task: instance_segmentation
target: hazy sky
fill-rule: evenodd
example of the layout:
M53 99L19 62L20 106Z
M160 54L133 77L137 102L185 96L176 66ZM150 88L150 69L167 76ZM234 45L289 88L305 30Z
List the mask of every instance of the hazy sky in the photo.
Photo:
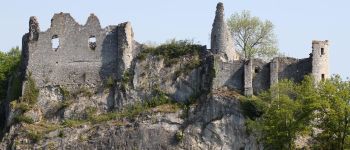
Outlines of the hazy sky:
M50 20L54 13L63 12L68 12L81 24L85 24L86 20L90 13L95 13L99 18L102 26L115 25L127 21L131 22L135 35L135 39L140 42L152 42L161 43L171 38L184 39L193 39L201 44L206 44L210 47L209 36L215 12L216 3L220 1L210 0L128 0L121 1L117 0L102 0L98 1L86 0L62 0L58 1L38 0L33 1L19 0L10 0L1 2L0 17L1 21L0 26L0 49L6 51L12 47L17 46L21 46L21 41L22 35L28 31L28 21L30 16L37 16L39 20L41 31L47 30L50 25ZM350 43L349 39L350 31L350 1L346 0L254 0L221 0L224 4L226 18L235 12L243 10L250 10L252 15L272 21L275 26L275 32L279 41L279 47L281 51L289 56L300 58L308 57L311 50L311 42L313 39L318 40L330 40L330 70L332 74L336 73L344 77L350 77L350 61L348 48Z

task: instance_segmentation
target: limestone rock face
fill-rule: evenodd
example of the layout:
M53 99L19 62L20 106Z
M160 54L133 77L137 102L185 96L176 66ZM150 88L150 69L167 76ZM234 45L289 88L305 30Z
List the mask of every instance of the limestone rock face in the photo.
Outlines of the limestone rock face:
M240 78L234 79L229 74L236 71L242 72L240 68L241 64L235 52L230 34L223 19L223 5L219 2L212 32L212 50L208 50L205 46L196 44L186 45L186 51L173 49L164 54L135 41L131 23L127 22L114 26L102 28L98 19L95 15L91 14L84 25L79 25L69 13L58 13L53 16L50 27L47 31L41 32L36 17L31 17L29 23L29 32L23 36L23 44L22 65L19 71L22 94L15 99L13 95L9 95L5 102L1 104L0 120L4 120L0 127L5 127L0 134L0 149L131 149L234 149L260 149L254 136L246 134L245 118L241 111L239 99L232 94L234 87L241 87Z
M245 149L262 149L261 145L257 144L255 137L251 136L246 133L245 118L242 114L239 101L237 98L222 94L223 91L214 91L212 95L201 97L201 101L197 104L189 109L188 116L183 116L184 111L180 110L166 113L162 112L157 112L157 108L151 110L153 111L141 115L133 120L124 120L123 122L111 121L102 124L92 125L83 125L73 128L64 128L59 130L50 131L43 139L33 145L28 138L20 134L15 136L8 136L14 134L16 129L20 129L20 126L12 126L9 133L4 140L0 148L5 148L10 145L11 139L7 138L13 137L15 141L21 141L11 146L17 149L38 149L42 148L46 149L50 148L57 149L128 149L192 149L196 150L205 149L211 149L215 150L228 149L236 150ZM183 136L180 140L176 134L181 133ZM59 134L65 135L60 137Z

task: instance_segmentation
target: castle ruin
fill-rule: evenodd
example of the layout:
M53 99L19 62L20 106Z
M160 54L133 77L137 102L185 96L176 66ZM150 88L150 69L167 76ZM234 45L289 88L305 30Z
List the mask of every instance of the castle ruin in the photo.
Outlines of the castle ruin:
M269 62L265 62L260 59L240 60L238 54L234 48L230 33L224 20L224 8L222 3L218 3L211 36L211 51L215 56L215 63L216 77L214 80L213 88L219 88L223 86L226 86L232 89L240 90L245 95L250 95L257 94L263 90L267 90L272 85L278 82L278 80L285 79L290 79L297 82L301 81L305 75L311 74L315 80L317 82L329 77L328 64L329 53L328 48L329 44L328 40L322 41L312 41L312 51L309 58L299 59L288 57L278 57L274 58Z
M74 87L82 85L87 85L91 87L96 87L104 82L108 78L112 77L113 79L120 80L125 71L131 68L136 64L135 58L142 49L140 44L133 39L134 35L130 22L122 23L116 26L109 26L102 29L97 17L91 14L85 25L79 25L68 13L59 13L54 15L51 21L51 27L46 31L40 31L39 24L36 17L31 17L29 23L29 32L23 36L23 67L28 77L29 73L39 88L57 85L70 87ZM240 91L246 95L253 95L265 90L282 79L290 79L298 82L302 80L304 75L311 74L317 82L328 77L328 49L329 41L312 41L312 51L309 58L300 59L285 57L276 57L269 62L265 62L260 59L242 60L235 49L232 37L225 21L224 14L224 7L222 3L218 3L216 10L216 14L211 33L211 49L207 50L213 59L213 65L216 74L211 85L214 90L222 87L226 87Z

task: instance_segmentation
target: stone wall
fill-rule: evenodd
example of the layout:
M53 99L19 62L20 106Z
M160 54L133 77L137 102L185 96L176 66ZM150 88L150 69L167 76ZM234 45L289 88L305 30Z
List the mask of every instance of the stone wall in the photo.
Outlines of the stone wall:
M305 75L311 74L312 70L311 58L299 59L287 57L278 57L274 58L271 62L265 62L260 59L253 59L245 62L243 61L223 62L220 58L216 57L214 67L216 72L215 77L213 80L213 88L218 89L222 87L227 87L241 92L242 94L249 95L255 94L256 95L263 91L267 90L272 85L283 79L288 79L292 80L296 82L301 82Z
M60 13L54 15L51 21L51 27L46 31L40 33L38 21L33 16L30 20L30 32L24 36L23 43L23 54L24 64L27 74L31 73L32 78L36 81L38 87L43 87L47 85L61 85L66 86L83 85L96 86L102 83L106 78L111 77L116 78L118 74L122 74L121 70L129 68L133 55L133 35L130 23L124 23L117 26L109 26L103 29L101 27L98 19L95 15L91 14L85 25L79 25L68 13ZM96 39L92 42L89 42L90 39ZM55 49L55 44L59 45ZM122 69L117 67L122 65Z
M252 86L254 90L253 91L254 94L257 94L263 91L268 89L270 84L270 63L267 63L260 59L253 59L252 71L253 75L253 79Z
M214 64L215 76L213 79L213 89L217 89L224 86L229 88L232 89L243 92L244 88L244 61L242 61L224 62L218 57L214 57Z
M311 64L311 59L307 58L303 59L299 59L287 57L281 57L277 58L274 58L278 60L278 78L279 80L284 79L288 79L298 82L302 81L304 76L310 74L311 72L312 65Z

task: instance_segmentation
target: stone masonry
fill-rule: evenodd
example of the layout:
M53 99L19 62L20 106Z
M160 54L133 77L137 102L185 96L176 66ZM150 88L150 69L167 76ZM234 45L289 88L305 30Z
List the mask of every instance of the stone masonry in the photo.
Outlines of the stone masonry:
M51 27L45 31L40 31L39 23L36 17L31 17L29 23L29 32L23 36L23 67L27 75L31 75L39 88L50 86L63 86L72 88L83 85L86 85L93 88L103 84L109 78L120 80L126 70L132 67L134 59L140 50L140 44L133 40L134 35L130 22L122 23L116 26L112 25L102 29L98 18L93 14L91 14L85 25L79 25L68 13L59 13L54 15L51 21ZM265 62L259 59L245 60L241 60L234 47L232 37L229 31L224 18L224 7L222 3L218 3L216 9L216 13L211 34L211 48L209 50L215 71L215 75L212 85L212 89L217 89L222 87L226 87L240 91L246 95L252 95L268 88L282 79L291 79L295 81L301 81L304 75L311 74L318 81L328 77L328 41L312 41L312 52L309 58L302 59L298 59L286 57L279 57L275 58L270 62Z
M312 41L312 52L309 58L299 59L287 57L277 57L271 60L271 62L265 62L260 59L244 60L240 60L238 54L234 49L234 45L230 33L224 20L224 8L222 3L218 3L216 9L216 14L213 25L211 37L211 52L217 57L214 57L214 65L216 73L213 84L214 89L226 87L240 91L244 94L249 96L258 93L263 90L267 90L272 85L278 83L278 80L286 79L290 79L297 82L301 81L305 75L311 74L314 78L316 82L329 77L328 64L329 63L328 56L328 40L322 41Z
M218 3L216 9L216 13L215 17L211 34L211 51L215 54L219 55L221 60L230 62L231 61L240 59L238 54L234 48L233 40L224 18L224 8L223 3Z
M102 83L103 79L110 78L120 78L124 71L130 67L134 55L133 51L137 44L133 39L133 32L129 22L123 23L117 26L109 26L103 29L101 27L98 18L92 13L84 26L80 25L67 13L59 13L54 15L51 21L51 27L46 31L40 31L38 22L36 17L31 17L29 23L29 32L23 38L23 58L27 76L29 72L36 82L38 87L50 85L55 85L72 86L85 84L93 87ZM94 38L96 41L89 42L90 38Z

